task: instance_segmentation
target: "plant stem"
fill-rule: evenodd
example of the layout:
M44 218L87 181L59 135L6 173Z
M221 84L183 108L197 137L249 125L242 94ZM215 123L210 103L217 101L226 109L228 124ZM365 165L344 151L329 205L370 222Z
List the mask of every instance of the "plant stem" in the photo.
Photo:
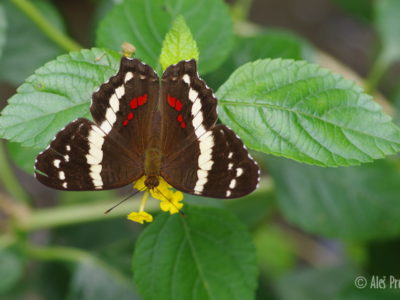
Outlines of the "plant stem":
M56 247L43 247L33 246L29 244L25 245L25 249L29 255L36 259L45 260L58 260L74 262L84 262L95 263L97 259L89 253L79 249L74 248L62 247L54 246Z
M30 215L26 218L17 222L16 225L19 230L26 231L30 231L47 228L51 228L82 223L87 222L91 222L99 220L104 220L119 217L126 215L134 209L130 206L121 207L109 214L105 215L104 212L115 204L115 201L105 201L101 202L86 204L80 204L72 206L41 209L32 211ZM158 201L151 201L147 206L148 211L155 210L159 205Z
M8 193L10 194L12 198L16 200L25 204L30 204L30 198L23 188L21 186L12 169L6 154L5 146L3 141L0 141L0 164L1 168L0 175L0 180Z
M76 51L81 49L82 47L74 41L65 35L53 26L44 16L30 1L26 0L11 0L17 7L31 19L44 34L58 45L67 51Z
M375 60L375 61L369 73L365 82L365 88L366 92L372 95L375 93L378 85L383 76L389 68L390 64L379 57Z
M233 18L237 21L246 21L248 18L251 7L253 0L237 0L235 4L232 7L232 14Z

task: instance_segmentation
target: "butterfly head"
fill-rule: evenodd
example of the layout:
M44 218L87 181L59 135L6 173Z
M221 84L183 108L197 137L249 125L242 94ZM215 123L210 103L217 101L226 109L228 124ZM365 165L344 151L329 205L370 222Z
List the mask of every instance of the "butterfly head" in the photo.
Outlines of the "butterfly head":
M159 181L158 176L147 176L144 182L144 185L150 190L152 190L158 186L159 186L160 182Z

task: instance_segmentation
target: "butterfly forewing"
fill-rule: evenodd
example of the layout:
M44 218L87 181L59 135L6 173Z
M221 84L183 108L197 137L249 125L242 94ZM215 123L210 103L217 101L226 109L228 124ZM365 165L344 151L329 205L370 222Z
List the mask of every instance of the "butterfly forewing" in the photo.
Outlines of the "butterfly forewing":
M168 68L164 73L162 80L162 141L164 158L161 169L161 174L170 184L178 189L192 194L222 198L231 198L243 196L256 188L259 180L259 168L246 149L241 141L230 129L222 125L215 126L217 119L216 107L218 102L211 90L198 75L195 60L190 61L183 61Z
M155 113L158 103L159 80L157 75L152 68L137 59L129 59L123 56L118 73L100 87L93 95L90 110L95 121L104 132L110 135L111 138L132 153L132 158L142 164L144 153L148 145L148 138L152 129L149 125L154 118Z
M93 95L90 110L95 123L85 119L79 119L71 123L59 132L48 148L37 157L35 166L37 179L47 185L57 189L76 190L110 189L126 185L141 177L144 172L144 155L148 142L149 130L148 121L153 119L158 99L158 77L151 68L136 59L121 58L120 70L97 90Z

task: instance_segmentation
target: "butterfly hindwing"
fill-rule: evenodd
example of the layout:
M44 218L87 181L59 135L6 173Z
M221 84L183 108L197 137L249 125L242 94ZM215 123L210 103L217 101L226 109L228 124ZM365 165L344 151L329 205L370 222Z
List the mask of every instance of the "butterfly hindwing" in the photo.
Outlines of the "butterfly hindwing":
M205 196L221 198L235 198L243 196L253 191L258 185L260 177L260 170L258 165L251 156L241 140L233 131L224 125L217 125L209 132L209 136L200 140L199 148L201 153L198 159L199 167L197 174L197 180L194 189L194 194L199 194Z
M141 175L142 171L134 167L128 153L124 153L124 149L119 149L118 145L112 142L97 125L86 119L80 118L71 123L59 132L46 150L39 154L35 162L36 178L41 182L53 188L64 190L82 190L109 189L123 186L131 182ZM113 151L119 150L119 157L113 157ZM117 168L120 172L114 172Z

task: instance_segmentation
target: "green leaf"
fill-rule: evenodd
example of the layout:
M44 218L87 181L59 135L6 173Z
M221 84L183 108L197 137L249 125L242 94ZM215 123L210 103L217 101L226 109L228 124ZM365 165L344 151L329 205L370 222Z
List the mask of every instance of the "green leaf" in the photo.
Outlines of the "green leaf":
M264 58L287 58L297 60L312 60L313 55L311 46L306 41L292 33L282 30L270 29L266 31L250 37L236 37L234 48L226 61L216 70L211 73L207 74L205 78L208 84L213 87L218 87L228 79L231 74L239 67L245 63Z
M237 68L245 63L264 58L287 58L297 60L307 59L308 60L312 60L313 54L311 45L300 37L290 32L277 29L269 29L262 33L249 37L239 37L237 40L232 57L234 63L234 67Z
M234 217L222 209L206 207L193 207L185 206L186 219L176 215L161 214L152 224L147 227L137 241L133 262L134 279L144 300L162 299L167 300L206 299L231 300L238 299L242 300L253 299L256 286L257 271L255 253L249 234L241 223Z
M380 0L375 2L375 25L381 40L382 48L380 55L380 59L389 64L400 59L400 36L398 32L398 29L400 25L399 13L400 9L400 1L396 0Z
M28 78L24 84L18 88L17 94L10 98L0 117L0 136L9 140L20 143L25 147L44 148L59 129L77 117L89 117L89 107L92 93L97 87L115 73L118 67L120 55L113 51L94 48L90 50L84 50L61 56L38 69L35 74Z
M189 28L186 24L185 20L182 16L178 16L172 26L171 30L167 34L164 40L161 52L160 58L160 62L163 69L164 70L169 66L177 63L182 60L187 60L194 59L198 62L199 56L198 50L196 42L193 38Z
M29 174L33 174L34 170L34 164L36 157L39 153L42 150L37 148L32 148L22 147L20 144L16 143L7 143L7 148L11 158L17 166Z
M228 80L217 92L219 100L219 115L222 121L231 126L250 148L264 152L312 164L324 166L349 166L371 161L400 151L400 129L391 122L391 118L381 111L381 107L352 82L316 65L300 61L273 59L266 59L246 64L235 71Z
M278 202L286 220L308 232L325 236L357 240L364 240L381 239L396 236L400 233L400 205L399 201L400 187L400 172L395 165L383 160L357 167L329 169L304 165L284 159L270 158L268 162L269 169L276 183Z
M3 9L3 5L0 5L0 59L1 59L3 52L3 48L5 44L6 40L6 33L7 21L4 8Z
M23 80L33 73L35 69L62 53L62 50L45 36L29 18L25 15L9 1L4 1L4 7L7 20L12 20L12 22L8 21L6 35L7 42L4 47L3 55L0 59L0 80L6 81L12 84L17 85L21 84ZM65 32L64 24L62 22L62 18L52 4L47 1L39 0L33 0L32 2L46 17L51 23L55 27L61 31Z
M155 0L151 1L133 0L126 0L120 5L115 6L108 16L101 23L97 32L97 46L105 47L120 51L122 42L129 42L137 48L136 56L155 68L158 64L163 40L173 21L180 15L184 17L197 43L200 54L200 72L204 73L216 69L230 52L233 39L232 24L226 4L221 0L204 0L200 1L194 0Z
M12 288L21 278L23 274L23 264L20 257L17 254L10 250L1 250L0 253L0 293L3 293Z
M90 263L82 263L78 265L72 280L70 291L67 300L96 300L101 299L138 300L140 299L134 290L131 283L125 277L121 277L119 273L117 274L103 266Z

